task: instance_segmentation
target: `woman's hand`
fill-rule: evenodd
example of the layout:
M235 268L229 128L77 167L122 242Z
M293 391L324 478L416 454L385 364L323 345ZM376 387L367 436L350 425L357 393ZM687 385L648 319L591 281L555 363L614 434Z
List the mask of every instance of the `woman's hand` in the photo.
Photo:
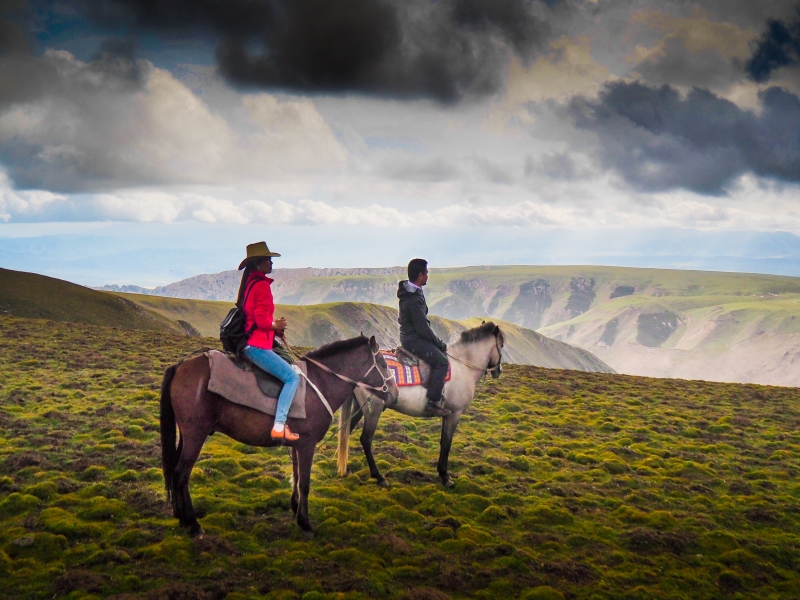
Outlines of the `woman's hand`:
M281 318L273 322L272 328L276 333L277 337L283 337L287 326L287 322L285 317L281 317Z

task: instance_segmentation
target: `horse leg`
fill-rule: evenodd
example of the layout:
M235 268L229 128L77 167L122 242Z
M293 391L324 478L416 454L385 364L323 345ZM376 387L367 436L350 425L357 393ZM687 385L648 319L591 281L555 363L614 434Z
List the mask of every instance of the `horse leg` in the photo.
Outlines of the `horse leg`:
M372 397L370 410L366 413L366 408L362 411L364 414L364 425L360 439L369 467L371 477L375 479L378 485L382 487L389 487L389 485L378 469L374 457L372 450L372 442L384 405L383 401L376 397Z
M298 461L297 450L292 447L290 451L292 462L292 493L290 502L291 510L294 515L297 515L299 500L298 483L299 479L298 470Z
M175 516L179 518L180 524L189 528L190 536L202 535L204 532L195 515L189 491L189 481L193 467L200 453L206 438L204 434L196 434L189 436L181 435L181 454L175 469L176 492L175 497Z
M449 455L452 443L453 436L462 414L461 412L453 412L443 418L440 445L440 455L438 463L438 471L443 487L450 488L455 485L450 476L448 468Z
M310 490L310 484L311 470L316 446L312 443L308 443L296 448L299 480L297 484L299 489L298 508L296 516L296 522L303 532L306 539L313 539L314 535L314 529L308 515L308 498Z

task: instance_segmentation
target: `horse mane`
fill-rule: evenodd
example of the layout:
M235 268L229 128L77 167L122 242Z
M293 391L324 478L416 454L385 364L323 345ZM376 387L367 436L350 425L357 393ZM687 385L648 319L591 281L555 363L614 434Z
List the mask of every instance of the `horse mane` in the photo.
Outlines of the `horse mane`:
M337 341L327 344L315 350L310 351L305 354L307 357L320 360L331 356L348 352L369 343L369 338L362 335L357 337L345 340Z
M472 343L481 341L486 338L494 335L494 330L498 328L498 338L501 343L505 344L505 336L501 329L495 324L493 322L489 321L477 327L463 331L460 335L459 343Z

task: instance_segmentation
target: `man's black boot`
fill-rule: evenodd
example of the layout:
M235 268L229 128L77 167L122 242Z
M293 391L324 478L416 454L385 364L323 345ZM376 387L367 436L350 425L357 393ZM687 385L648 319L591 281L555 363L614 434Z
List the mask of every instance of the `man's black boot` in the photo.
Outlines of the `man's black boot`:
M441 417L449 415L452 412L448 409L444 408L444 397L443 394L438 403L433 400L429 396L425 408L425 414L428 416L439 416Z

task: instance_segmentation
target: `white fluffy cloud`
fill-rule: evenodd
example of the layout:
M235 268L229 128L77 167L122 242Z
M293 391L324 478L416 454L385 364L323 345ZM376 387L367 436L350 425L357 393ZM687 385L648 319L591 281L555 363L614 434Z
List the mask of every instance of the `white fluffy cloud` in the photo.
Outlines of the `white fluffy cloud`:
M345 164L346 154L310 99L282 101L264 93L240 97L244 114L249 118L249 132L235 132L223 116L214 113L199 96L168 72L140 59L134 68L125 61L84 63L65 51L47 50L41 58L0 57L0 61L26 61L41 71L48 84L36 93L0 108L0 159L18 185L65 191L101 190L140 185L194 183L216 184L283 179L297 174L318 173ZM139 75L132 79L132 69Z

